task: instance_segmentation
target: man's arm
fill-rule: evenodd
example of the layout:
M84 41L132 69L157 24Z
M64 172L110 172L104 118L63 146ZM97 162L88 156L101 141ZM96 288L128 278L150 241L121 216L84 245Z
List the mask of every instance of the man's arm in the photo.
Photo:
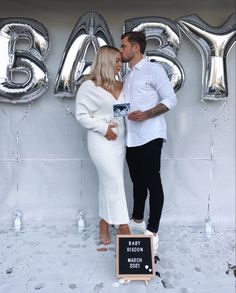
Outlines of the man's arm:
M158 104L152 108L142 112L143 111L135 111L131 113L128 115L128 119L141 122L154 117L165 113L171 109L176 105L177 101L176 95L173 88L171 83L163 67L159 65L157 65L151 64L153 65L152 70L153 82L153 86L156 90L157 91L160 98Z
M145 111L149 119L150 118L151 118L165 113L169 111L169 108L165 105L161 103L158 104L154 107L146 111Z
M154 107L148 110L141 112L143 111L136 111L132 112L128 115L128 119L134 121L141 122L154 117L165 113L169 111L169 108L163 104L161 102Z

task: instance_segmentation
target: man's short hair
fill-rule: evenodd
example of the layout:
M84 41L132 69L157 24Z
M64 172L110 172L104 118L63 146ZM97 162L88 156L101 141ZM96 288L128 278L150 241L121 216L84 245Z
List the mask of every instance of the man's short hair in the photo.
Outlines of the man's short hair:
M141 31L131 31L129 32L124 32L126 33L122 34L121 39L123 39L127 37L128 41L133 45L135 44L139 44L140 48L140 52L143 54L144 54L146 46L146 38L145 34Z

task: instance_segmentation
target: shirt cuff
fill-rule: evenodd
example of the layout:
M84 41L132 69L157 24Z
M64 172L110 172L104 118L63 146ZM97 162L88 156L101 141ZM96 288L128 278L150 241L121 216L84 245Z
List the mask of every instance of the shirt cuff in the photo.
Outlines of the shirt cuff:
M108 126L107 122L104 120L99 120L101 121L97 121L96 126L96 131L97 131L103 135L104 137L107 131L108 127Z
M177 102L176 98L172 98L174 99L163 100L159 103L161 103L165 105L169 110L175 107L177 103Z

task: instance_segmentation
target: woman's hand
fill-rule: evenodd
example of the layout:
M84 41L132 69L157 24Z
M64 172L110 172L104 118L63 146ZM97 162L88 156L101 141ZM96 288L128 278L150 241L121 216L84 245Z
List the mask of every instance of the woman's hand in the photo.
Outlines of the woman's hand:
M115 124L109 124L107 131L105 135L105 138L109 140L115 140L117 138L117 134L112 130L112 128L116 128L118 126Z

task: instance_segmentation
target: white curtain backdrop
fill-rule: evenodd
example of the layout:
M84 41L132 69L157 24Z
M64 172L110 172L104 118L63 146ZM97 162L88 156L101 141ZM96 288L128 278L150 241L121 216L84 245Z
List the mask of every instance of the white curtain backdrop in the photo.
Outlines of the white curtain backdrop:
M103 5L92 1L11 1L1 0L0 18L17 17L27 17L38 20L47 27L51 40L51 49L45 62L50 74L49 88L44 95L29 105L14 105L0 102L0 221L10 221L14 210L19 209L23 211L25 221L41 221L67 219L73 221L79 209L84 209L88 218L98 216L97 190L98 186L97 175L88 155L86 145L86 133L66 108L74 112L75 99L63 99L64 106L53 93L55 79L66 43L79 17L87 11L96 11L104 17L111 31L117 47L119 47L124 20L134 17L147 16L163 16L173 20L185 15L196 13L212 26L220 26L234 10L234 1L201 1L203 2L182 1L177 5L177 1L146 1L144 6L143 1L122 1L113 4L105 0ZM168 127L168 142L164 145L162 157L162 176L165 195L165 204L162 219L163 223L190 225L201 224L206 216L209 193L210 191L210 216L215 224L234 226L235 215L235 45L230 51L227 61L227 71L229 95L227 99L228 103L224 105L221 100L205 104L200 101L202 68L201 55L195 46L183 35L181 48L178 57L184 68L186 79L183 88L177 92L178 106L166 115ZM125 165L125 178L129 210L132 210L132 188L127 167ZM213 141L214 147L213 160L211 160L212 135L212 119L217 119Z

